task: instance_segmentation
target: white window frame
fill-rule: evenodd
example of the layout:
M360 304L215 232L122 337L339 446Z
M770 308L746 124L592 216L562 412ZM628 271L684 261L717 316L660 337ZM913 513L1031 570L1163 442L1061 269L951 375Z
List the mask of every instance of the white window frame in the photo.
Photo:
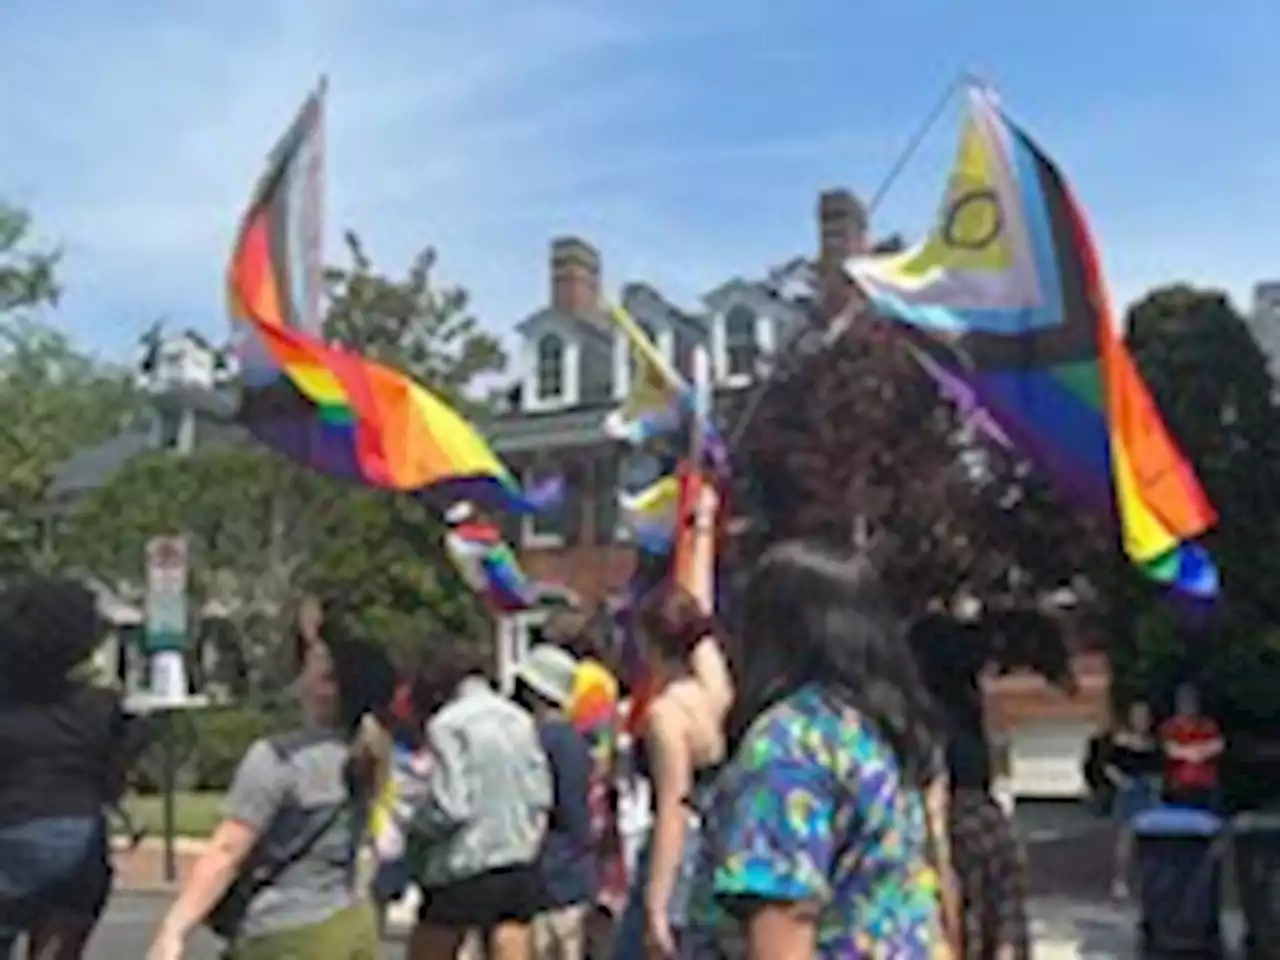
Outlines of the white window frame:
M563 534L540 531L536 529L535 515L525 514L521 520L521 545L527 548L536 549L552 549L565 547L565 540ZM523 472L522 480L526 489L531 489L538 481L538 471L529 468ZM570 505L569 490L565 490L566 506Z
M533 375L535 392L540 403L551 405L565 403L568 395L568 345L567 338L557 331L549 330L538 336L534 344L534 370ZM554 395L543 391L543 346L550 340L554 340L558 348L558 373L559 389Z
M721 381L726 385L732 387L744 386L752 382L756 376L755 365L751 370L744 372L730 370L731 349L729 321L733 312L740 309L749 312L752 318L751 336L757 363L764 354L761 333L762 316L745 304L733 304L725 312L721 321L723 329L721 347L723 376Z
M513 693L515 671L519 663L528 653L531 646L530 637L533 628L543 625L550 616L550 610L531 610L505 615L497 619L496 640L496 671L499 684L504 693Z
M620 332L614 331L614 394L616 400L623 400L630 394L633 378L630 346L626 338ZM651 341L668 364L675 366L674 353L675 332L671 326L665 323L655 324L638 320L638 324L647 332L652 334Z

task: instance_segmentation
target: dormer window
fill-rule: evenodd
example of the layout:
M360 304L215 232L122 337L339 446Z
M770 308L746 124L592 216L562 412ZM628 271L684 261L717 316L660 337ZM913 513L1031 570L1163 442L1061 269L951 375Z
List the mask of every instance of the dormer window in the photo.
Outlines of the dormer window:
M554 333L547 333L538 339L536 350L536 382L538 399L542 401L558 401L564 398L565 390L565 343L562 337Z
M628 381L631 385L635 383L637 368L637 359L633 351L628 350ZM637 325L648 341L656 346L658 343L657 335L652 326L640 321Z
M725 375L727 379L736 380L748 379L755 374L760 353L759 339L757 333L757 318L754 312L739 303L729 310L724 321L724 339Z
M152 429L152 443L156 449L181 453L190 453L194 445L194 418L189 408L165 405L155 411Z

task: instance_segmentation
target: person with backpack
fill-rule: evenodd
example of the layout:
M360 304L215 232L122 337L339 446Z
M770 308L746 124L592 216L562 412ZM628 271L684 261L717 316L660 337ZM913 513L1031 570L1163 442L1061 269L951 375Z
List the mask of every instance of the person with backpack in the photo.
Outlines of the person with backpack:
M486 674L484 654L469 645L458 643L431 651L420 667L413 686L414 710L426 722L425 741L430 758L426 773L426 790L409 826L408 848L411 878L424 897L406 955L414 960L454 958L471 936L479 938L490 960L528 960L533 945L533 922L546 906L539 857L553 800L550 770L532 715L494 688Z
M545 894L544 910L533 923L534 956L539 960L582 960L586 955L587 920L598 891L599 875L589 799L594 764L586 738L576 729L566 710L571 706L578 663L572 655L556 646L544 644L534 647L517 667L514 700L534 716L541 745L549 763L554 796L540 858L540 872Z
M298 690L304 723L298 729L254 742L242 760L226 799L225 813L157 931L147 960L180 960L189 934L202 923L228 942L228 955L236 960L377 960L380 948L374 911L358 880L357 860L381 774L376 748L369 741L368 715L380 713L392 699L395 671L381 646L347 635L341 623L329 618L304 635L302 669Z
M26 936L31 955L54 960L79 959L105 905L113 884L106 811L118 801L130 755L130 726L117 691L87 680L81 668L106 635L91 591L70 579L34 578L7 585L0 593L0 957L9 957L19 937Z

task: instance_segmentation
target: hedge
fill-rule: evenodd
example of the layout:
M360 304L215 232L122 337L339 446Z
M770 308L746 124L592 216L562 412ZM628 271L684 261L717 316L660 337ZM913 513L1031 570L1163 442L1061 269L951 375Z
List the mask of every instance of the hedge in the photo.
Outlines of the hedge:
M241 758L254 741L264 736L297 726L296 710L276 709L270 710L247 706L224 706L176 714L160 722L171 724L169 735L173 737L177 759L176 785L179 790L225 790L230 784ZM163 784L164 744L158 729L156 737L143 753L130 778L133 789L139 793L157 792Z

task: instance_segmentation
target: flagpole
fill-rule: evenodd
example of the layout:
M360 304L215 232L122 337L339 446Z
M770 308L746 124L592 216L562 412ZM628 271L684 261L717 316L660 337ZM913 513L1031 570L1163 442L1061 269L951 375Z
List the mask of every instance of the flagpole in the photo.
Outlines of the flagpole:
M715 611L714 587L716 511L718 494L713 485L707 482L703 463L707 419L710 415L713 396L710 356L706 344L697 344L692 351L692 384L693 396L688 453L678 509L675 550L675 581L699 601L708 615Z
M965 87L980 83L971 72L965 70L957 73L947 85L922 122L899 153L872 195L867 207L868 219L877 210L906 167L918 152L924 141L940 119L954 96ZM793 337L782 351L775 355L778 359L755 386L742 412L737 419L727 441L730 452L738 445L758 411L768 390L780 372L789 369L802 355L798 349L809 339L804 335L812 331L806 328ZM829 345L850 326L852 322L866 314L866 307L851 300L844 310L831 319L827 329L823 330L822 346Z
M328 74L321 74L312 97L316 114L312 152L308 159L306 188L308 196L307 208L310 212L306 222L307 292L305 327L318 335L323 331L323 283L324 261L323 251L324 231L324 189Z

